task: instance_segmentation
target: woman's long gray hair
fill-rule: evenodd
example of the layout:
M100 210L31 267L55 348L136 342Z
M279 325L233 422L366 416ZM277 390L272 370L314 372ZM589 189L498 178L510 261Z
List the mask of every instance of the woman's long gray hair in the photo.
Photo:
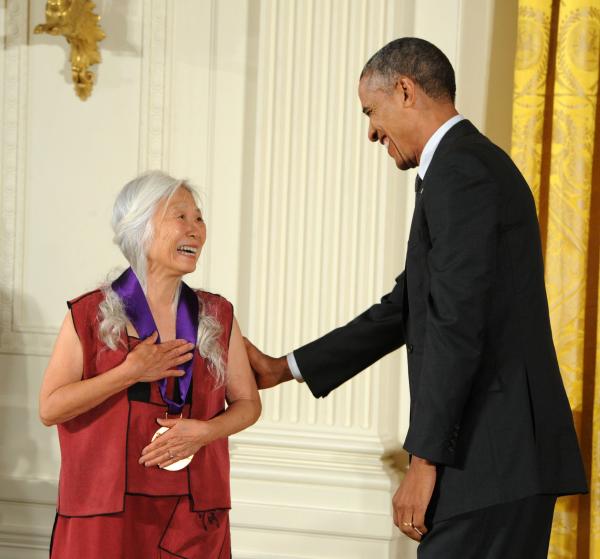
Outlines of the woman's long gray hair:
M118 195L113 208L112 225L114 233L114 241L130 264L140 282L142 288L146 293L147 252L153 237L152 219L160 202L171 198L178 188L186 188L197 201L198 195L194 188L184 181L172 177L160 171L152 171L138 177L125 185ZM223 330L221 325L214 316L206 314L203 302L200 298L199 325L198 329L197 346L200 355L207 360L218 385L225 384L225 363L222 346L219 340ZM127 318L122 301L112 288L110 282L101 286L105 297L99 307L100 338L110 349L116 350L127 324ZM174 300L174 310L178 307L179 289Z

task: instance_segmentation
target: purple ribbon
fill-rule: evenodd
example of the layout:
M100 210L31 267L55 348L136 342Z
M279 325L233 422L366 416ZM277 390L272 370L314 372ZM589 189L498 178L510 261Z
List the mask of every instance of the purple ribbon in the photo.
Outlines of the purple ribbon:
M142 340L153 334L157 328L145 295L139 281L132 268L128 269L112 283L112 289L118 294L122 301L127 315ZM185 339L196 346L199 320L199 304L197 296L191 288L182 282L176 317L176 339ZM176 402L167 397L167 379L161 379L158 384L162 398L168 407L169 414L180 414L185 404L192 379L193 359L178 367L185 371L184 376L175 378L178 382L180 401ZM160 334L156 342L160 344Z

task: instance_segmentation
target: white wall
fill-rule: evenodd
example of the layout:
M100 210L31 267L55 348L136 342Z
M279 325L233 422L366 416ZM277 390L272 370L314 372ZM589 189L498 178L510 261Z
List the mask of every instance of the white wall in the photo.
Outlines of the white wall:
M204 191L209 241L198 272L188 282L222 293L233 301L244 332L265 350L279 355L347 320L387 292L403 266L405 242L413 203L410 185L415 175L398 173L381 149L369 144L356 93L356 79L367 57L391 38L408 34L430 39L444 49L457 69L459 109L482 128L488 120L487 90L494 0L97 0L107 38L101 45L103 59L92 98L82 103L71 89L64 39L31 34L34 26L43 20L44 0L7 0L0 4L0 29L5 41L0 60L1 197L0 202L0 445L0 559L46 557L60 460L55 432L42 427L37 418L37 391L53 340L66 309L63 301L94 287L112 267L125 265L111 241L109 213L118 188L141 170L160 167L190 179ZM253 429L232 438L233 537L235 558L330 558L415 557L413 544L401 538L391 523L390 500L407 457L399 450L407 426L408 392L403 354L397 351L323 400L315 401L306 387L294 383L263 393L264 416Z

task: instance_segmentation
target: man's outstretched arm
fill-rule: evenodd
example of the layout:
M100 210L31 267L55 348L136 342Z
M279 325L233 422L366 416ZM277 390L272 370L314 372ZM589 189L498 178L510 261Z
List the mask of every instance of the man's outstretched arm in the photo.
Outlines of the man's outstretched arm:
M405 340L404 327L405 276L403 272L396 280L395 288L377 303L348 323L297 349L292 352L300 372L315 397L325 397L333 390L387 354L403 345ZM255 372L259 388L267 388L293 379L286 357L272 358L262 353L250 343L246 341L250 362Z

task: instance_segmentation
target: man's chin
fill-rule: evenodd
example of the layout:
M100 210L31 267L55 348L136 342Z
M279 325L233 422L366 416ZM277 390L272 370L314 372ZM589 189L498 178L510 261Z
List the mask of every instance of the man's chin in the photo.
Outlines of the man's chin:
M417 167L417 164L414 163L403 159L398 160L394 158L395 163L397 168L403 171L404 171Z
M417 166L414 164L413 163L406 160L398 155L393 154L395 155L389 153L389 156L393 159L395 164L397 168L404 171L410 169Z

